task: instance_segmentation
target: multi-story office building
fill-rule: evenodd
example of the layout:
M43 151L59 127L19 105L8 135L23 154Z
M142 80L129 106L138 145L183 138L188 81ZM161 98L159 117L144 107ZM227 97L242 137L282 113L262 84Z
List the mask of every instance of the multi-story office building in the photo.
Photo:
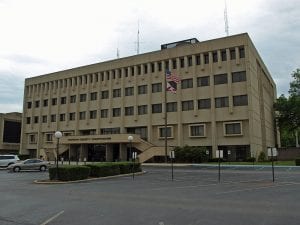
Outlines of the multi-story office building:
M21 134L21 127L22 113L13 112L11 113L0 113L0 154L18 154L20 146Z
M132 145L138 151L140 161L145 161L156 155L164 155L164 136L167 131L168 146L206 146L214 158L217 149L223 149L226 157L237 160L252 156L257 157L260 152L275 145L275 132L273 106L276 95L275 84L247 33L200 42L194 39L162 45L161 50L94 64L26 79L25 84L21 154L42 155L51 158L55 157L56 141L52 134L59 129L63 134L59 153L66 157L93 160L125 160L128 156L128 136L133 135ZM177 86L177 94L167 92L165 105L165 72L166 68L181 78L181 82ZM165 130L165 110L167 110L167 126Z

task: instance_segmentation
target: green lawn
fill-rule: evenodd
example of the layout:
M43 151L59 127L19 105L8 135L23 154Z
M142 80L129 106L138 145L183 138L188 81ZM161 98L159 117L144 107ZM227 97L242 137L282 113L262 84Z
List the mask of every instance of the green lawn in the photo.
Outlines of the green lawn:
M277 166L295 166L295 161L274 161L274 165ZM253 163L251 162L221 162L222 164L227 165L253 165ZM254 165L272 165L272 164L271 160L270 162L254 162ZM218 162L209 162L209 164L218 164Z

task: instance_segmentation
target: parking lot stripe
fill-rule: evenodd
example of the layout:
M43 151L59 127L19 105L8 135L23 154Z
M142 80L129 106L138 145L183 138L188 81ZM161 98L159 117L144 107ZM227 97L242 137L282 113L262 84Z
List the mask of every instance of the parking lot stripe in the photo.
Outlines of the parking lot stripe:
M58 217L65 212L64 211L63 209L62 211L56 214L44 222L40 224L42 225L46 225Z

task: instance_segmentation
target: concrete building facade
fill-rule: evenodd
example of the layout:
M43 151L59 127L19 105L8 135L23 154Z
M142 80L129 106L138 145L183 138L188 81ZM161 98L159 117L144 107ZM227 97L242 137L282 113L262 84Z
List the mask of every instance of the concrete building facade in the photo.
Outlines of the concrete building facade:
M0 154L18 154L19 152L21 137L21 129L22 113L13 112L11 113L0 113Z
M215 157L217 148L224 150L225 157L234 160L241 160L251 156L257 157L260 152L276 145L273 105L276 98L276 86L247 33L200 42L194 39L162 45L161 50L94 64L30 78L25 80L21 153L50 158L56 157L56 141L52 134L59 129L63 134L59 153L66 158L94 160L128 160L128 136L133 135L132 145L138 152L139 160L143 162L155 156L164 156L165 131L168 137L168 146L205 146L210 151L211 157ZM177 94L167 92L165 101L165 74L166 68L181 78L181 83L177 85ZM167 130L165 126L165 110L167 110Z

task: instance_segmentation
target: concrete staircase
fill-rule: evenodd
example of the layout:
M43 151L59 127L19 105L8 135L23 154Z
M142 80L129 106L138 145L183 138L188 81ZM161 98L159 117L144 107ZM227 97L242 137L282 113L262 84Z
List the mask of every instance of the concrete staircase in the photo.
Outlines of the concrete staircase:
M59 148L59 155L60 155L65 152L69 150L69 147L66 145L60 145ZM55 159L57 156L56 149L53 149L53 154L52 154Z
M162 146L156 146L151 143L144 140L137 134L109 134L111 135L100 135L78 136L72 136L62 137L60 141L59 154L61 154L68 150L70 144L98 144L102 142L103 144L118 143L129 144L128 137L130 135L133 137L132 143L132 147L136 148L140 152L138 155L139 162L144 162L150 159L155 156L165 156L165 148ZM51 156L55 158L56 156L56 151L57 150L53 149Z
M142 163L150 159L155 156L165 156L165 147L157 146L159 147L155 146L153 146L147 149L148 150L143 151L137 156L140 163Z
M165 156L165 147L163 146L156 146L144 140L137 136L135 136L134 141L132 144L133 146L134 147L140 151L142 152L137 156L139 161L140 162L142 163L150 159L155 156Z

